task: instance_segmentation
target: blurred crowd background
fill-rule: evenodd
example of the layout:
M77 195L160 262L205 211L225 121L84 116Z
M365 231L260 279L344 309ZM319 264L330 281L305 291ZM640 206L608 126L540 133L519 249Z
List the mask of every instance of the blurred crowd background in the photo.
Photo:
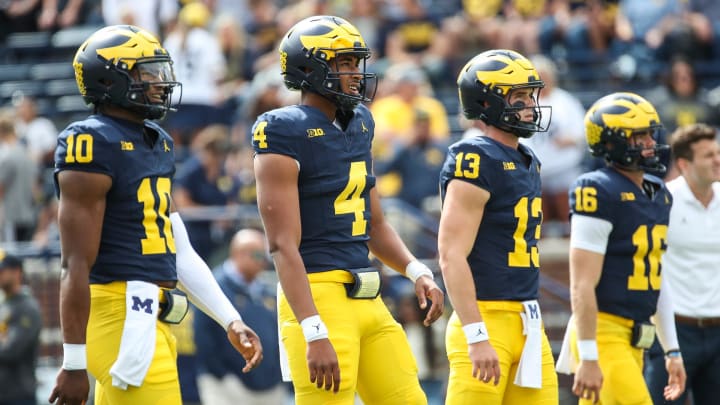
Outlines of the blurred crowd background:
M257 213L249 129L259 113L299 101L299 94L287 91L282 83L277 48L282 36L295 22L312 15L325 14L343 16L360 30L373 53L368 67L381 78L371 109L375 118L375 170L385 210L415 254L436 270L436 233L440 207L437 192L437 178L448 145L459 138L478 135L482 130L460 117L455 80L464 63L479 52L495 48L512 48L531 58L546 84L540 103L554 107L550 130L527 140L543 162L543 306L550 337L557 346L569 312L566 253L567 221L567 187L578 175L602 163L590 157L585 144L583 118L586 108L603 94L623 90L637 92L655 104L669 135L676 127L701 121L717 127L720 121L720 8L711 0L103 0L0 0L0 248L25 259L25 276L43 311L39 369L52 379L60 359L61 340L57 310L59 250L56 220L57 201L53 187L53 156L57 134L70 122L90 114L78 93L71 62L77 47L98 27L115 24L135 24L157 35L172 57L177 78L183 84L181 105L162 122L175 140L178 169L172 197L186 220L195 249L215 268L227 261L231 238L239 228L262 229ZM440 403L447 372L442 322L430 329L422 328L411 285L389 273L383 295L407 331L420 366L420 376L433 403ZM178 327L188 402L200 402L193 390L196 347L191 320ZM259 280L274 291L275 277L268 260ZM272 296L265 307L273 311Z

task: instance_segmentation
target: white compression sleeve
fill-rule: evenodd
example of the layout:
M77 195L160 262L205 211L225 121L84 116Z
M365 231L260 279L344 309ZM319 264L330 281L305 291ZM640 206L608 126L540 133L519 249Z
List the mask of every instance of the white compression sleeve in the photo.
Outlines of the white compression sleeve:
M661 286L655 315L653 315L652 320L656 327L657 335L659 341L665 352L672 349L679 349L679 345L677 335L674 317L674 310L672 302L672 297L670 289L670 285L666 277L662 277L661 282Z
M242 318L222 291L213 276L208 266L192 247L184 224L180 216L176 211L170 214L176 249L176 264L179 283L178 287L188 295L192 303L222 326L225 331L232 321Z

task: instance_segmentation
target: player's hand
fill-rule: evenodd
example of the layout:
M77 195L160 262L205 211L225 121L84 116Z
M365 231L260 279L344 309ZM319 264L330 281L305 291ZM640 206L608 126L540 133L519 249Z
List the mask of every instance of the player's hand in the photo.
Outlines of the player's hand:
M332 389L335 394L339 391L340 381L340 369L336 353L329 339L326 338L313 341L307 344L307 359L310 377L310 381L316 384L317 388L324 388L326 391Z
M55 385L48 400L50 404L63 405L82 405L87 401L89 392L89 382L86 370L69 370L61 369L57 376Z
M259 338L256 333L241 320L236 320L231 323L227 331L227 337L230 342L238 352L242 355L246 362L243 372L247 373L259 365L263 357L263 349Z
M600 392L603 381L603 376L598 361L582 360L576 372L574 382L572 389L573 393L579 397L585 399L589 399L593 401L593 403L598 403L600 398Z
M420 308L424 310L427 306L427 300L431 300L431 306L423 322L424 326L429 326L439 318L444 313L444 294L435 282L434 280L427 276L420 276L415 283L415 291L419 304Z
M495 350L492 346L489 341L484 341L471 344L468 347L469 355L472 365L472 373L473 377L485 383L493 382L494 386L498 384L501 376L501 372L499 362L499 358Z
M681 357L666 357L666 369L668 373L668 384L664 389L664 398L669 401L678 399L685 390L686 378L686 374L683 362Z

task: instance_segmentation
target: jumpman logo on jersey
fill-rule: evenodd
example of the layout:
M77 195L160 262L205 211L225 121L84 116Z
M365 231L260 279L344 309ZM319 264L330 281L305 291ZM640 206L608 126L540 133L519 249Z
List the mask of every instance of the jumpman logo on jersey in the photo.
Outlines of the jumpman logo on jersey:
M166 140L163 140L163 147L165 152L169 152L171 150Z
M361 120L361 122L362 132L364 133L369 131L367 127L365 126L364 121Z

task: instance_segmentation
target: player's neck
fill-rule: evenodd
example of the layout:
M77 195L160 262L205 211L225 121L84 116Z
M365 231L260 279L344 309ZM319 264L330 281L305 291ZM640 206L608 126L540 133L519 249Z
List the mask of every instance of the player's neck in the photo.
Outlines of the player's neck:
M99 112L108 116L140 124L144 124L144 118L138 114L126 109L111 105L104 105L99 108Z
M614 169L629 179L640 188L642 189L643 185L644 175L644 171L640 170L631 170L625 169L617 165L613 165Z
M486 136L511 148L517 149L519 145L519 138L515 135L511 133L504 131L492 126L487 126L485 132L485 136Z
M333 102L322 96L318 94L311 92L303 92L302 99L302 104L313 107L321 111L331 122L335 120L337 112L337 106Z

